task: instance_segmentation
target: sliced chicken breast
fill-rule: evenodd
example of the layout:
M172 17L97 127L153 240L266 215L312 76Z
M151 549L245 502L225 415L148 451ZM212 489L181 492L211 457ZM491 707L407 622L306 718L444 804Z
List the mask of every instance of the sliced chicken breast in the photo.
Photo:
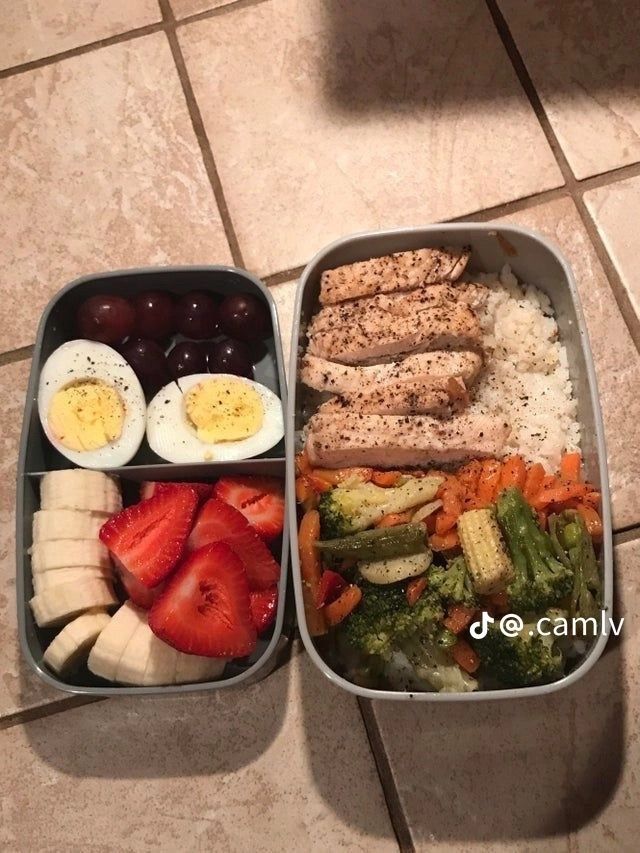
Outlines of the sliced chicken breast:
M379 388L336 397L322 404L317 411L325 413L344 411L356 411L373 414L405 415L431 414L449 418L454 412L462 411L468 403L469 397L466 387L461 379L451 377L447 380L441 380L439 385L425 386L421 381L410 378L387 384Z
M381 293L410 290L420 285L456 281L464 270L470 257L470 248L459 248L424 249L394 254L339 267L322 273L320 288L320 303L326 305L338 303L349 299Z
M481 284L463 283L455 286L448 284L424 285L407 292L390 294L382 293L344 303L323 307L312 319L306 332L310 337L322 331L335 330L341 327L367 324L369 328L374 324L388 324L393 317L413 317L421 311L460 300L464 302L477 314L485 305L489 294L489 288Z
M364 465L385 468L412 466L422 467L431 465L460 462L467 459L500 456L511 428L500 418L475 414L465 414L443 421L427 416L400 416L339 412L330 414L318 413L309 420L306 445L311 465L332 468Z
M363 318L359 324L326 330L312 335L309 340L308 352L312 355L347 364L369 364L393 361L404 355L442 349L457 349L482 351L482 335L479 321L471 309L463 302L447 302L443 305L425 309L410 317L386 318Z
M395 361L387 364L357 367L336 363L307 353L302 360L300 376L303 383L319 391L328 391L336 394L347 395L374 390L386 384L393 384L404 379L412 378L426 386L438 385L442 387L450 377L461 379L468 389L474 384L482 366L482 358L477 352L439 350L410 356L401 361Z

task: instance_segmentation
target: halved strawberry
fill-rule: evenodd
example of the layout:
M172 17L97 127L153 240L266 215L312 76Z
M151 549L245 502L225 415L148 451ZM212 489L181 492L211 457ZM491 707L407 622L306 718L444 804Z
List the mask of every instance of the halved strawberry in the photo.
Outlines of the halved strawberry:
M187 544L188 550L195 550L213 542L221 541L228 543L243 562L251 589L266 589L278 581L280 573L280 567L264 543L241 513L228 504L215 498L211 498L204 505L198 515Z
M163 588L162 583L152 589L143 584L114 557L114 561L116 565L116 571L124 588L126 594L136 606L146 610L150 609L153 603Z
M268 588L268 589L250 592L250 604L252 620L258 634L261 634L269 628L274 623L277 611L278 595L278 590L276 586Z
M316 605L319 609L332 602L338 597L346 585L344 578L338 573L329 569L325 569L322 574L318 585Z
M171 485L149 499L126 508L109 519L100 530L100 539L117 558L126 570L130 572L145 586L153 587L160 583L172 570L181 558L192 523L198 500L195 490L187 486Z
M222 477L215 485L213 492L214 496L224 501L240 511L263 539L270 541L282 533L284 523L285 505L283 481L275 477L249 476Z
M200 504L211 496L213 489L213 484L197 482L191 483L181 482L175 483L171 482L153 481L145 481L141 483L140 494L140 499L145 500L161 492L167 488L175 485L182 486L188 486L196 491Z
M155 601L149 613L149 626L158 637L181 652L204 656L230 658L243 657L251 653L256 645L256 631L251 618L249 591L245 571L241 560L227 544L218 542L195 551L182 564L167 582L164 592Z

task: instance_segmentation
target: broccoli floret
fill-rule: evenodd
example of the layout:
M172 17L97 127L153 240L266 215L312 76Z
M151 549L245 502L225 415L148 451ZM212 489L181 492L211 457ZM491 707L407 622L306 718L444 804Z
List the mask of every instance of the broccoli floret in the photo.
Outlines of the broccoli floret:
M392 653L415 636L432 636L438 629L438 624L442 619L444 614L438 597L425 592L412 607L408 604L404 585L377 585L361 582L361 589L363 594L361 604L343 624L346 638L350 644L366 655L376 655L388 660Z
M477 597L473 587L464 556L460 555L449 562L446 568L438 566L432 566L428 577L429 589L438 594L444 601L464 604L465 606L474 607L477 603Z
M501 631L499 623L490 623L485 637L471 640L472 644L481 661L482 671L494 678L506 687L520 687L550 682L562 676L564 669L564 657L550 628L545 628L545 636L537 632L537 623L533 622L525 625L516 637L509 637Z
M511 604L515 610L526 613L544 611L548 606L559 603L571 591L573 584L573 572L570 566L557 559L550 537L540 529L529 506L518 488L507 488L498 498L496 509L497 519L504 533L514 567L514 577L507 590Z
M370 482L341 485L322 495L319 504L322 539L338 538L370 528L386 514L401 512L428 502L434 497L442 481L441 477L426 477L422 478L410 478L400 485L390 488L379 487Z

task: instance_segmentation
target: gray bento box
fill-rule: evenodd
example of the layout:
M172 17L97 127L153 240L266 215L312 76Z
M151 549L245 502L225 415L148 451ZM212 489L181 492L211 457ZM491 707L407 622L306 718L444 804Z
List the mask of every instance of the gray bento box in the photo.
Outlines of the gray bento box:
M405 692L362 687L347 680L326 661L322 641L312 639L306 626L298 552L297 517L295 494L295 454L301 429L313 406L308 390L300 383L298 373L299 359L306 345L305 329L311 315L317 311L320 276L324 270L391 253L427 247L470 246L472 250L470 269L482 272L496 271L508 263L519 279L534 284L547 294L554 308L562 341L566 346L571 377L578 400L578 417L582 433L582 452L587 476L602 492L603 543L601 560L604 582L604 609L610 613L613 595L612 540L610 504L603 426L595 375L585 322L571 268L559 251L541 236L527 229L497 224L462 223L356 234L334 242L317 254L305 268L299 284L294 312L290 368L291 387L288 397L286 428L288 436L287 459L287 497L292 557L292 570L299 629L307 651L316 665L331 681L350 692L367 698L437 702L475 701L487 699L506 699L551 693L575 683L594 665L606 645L609 629L595 641L583 660L566 676L556 683L533 687L459 693Z
M48 443L41 428L37 410L37 393L40 370L50 353L62 343L75 337L73 329L76 306L88 296L104 293L128 296L147 290L161 290L179 294L196 289L224 295L236 292L251 293L264 301L269 309L273 333L265 342L265 351L255 367L255 379L272 390L286 403L286 386L277 313L272 296L262 282L243 270L225 266L195 266L133 269L85 276L67 285L50 302L44 312L38 329L27 393L18 462L16 521L17 577L16 590L19 636L24 657L42 680L54 687L71 693L103 696L145 694L161 694L218 689L259 680L271 671L276 662L277 653L287 640L283 635L289 544L287 524L283 532L280 557L281 562L280 591L276 621L271 631L259 639L256 650L248 659L227 664L223 678L216 681L171 686L129 687L114 685L94 676L86 669L66 681L54 675L43 663L43 653L56 631L36 627L28 602L33 594L29 554L33 513L39 508L39 478L46 471L75 467ZM125 504L137 496L136 485L145 480L211 480L226 474L258 474L285 477L285 439L260 457L239 462L180 464L167 463L155 456L144 440L138 452L128 465L108 471L120 477Z

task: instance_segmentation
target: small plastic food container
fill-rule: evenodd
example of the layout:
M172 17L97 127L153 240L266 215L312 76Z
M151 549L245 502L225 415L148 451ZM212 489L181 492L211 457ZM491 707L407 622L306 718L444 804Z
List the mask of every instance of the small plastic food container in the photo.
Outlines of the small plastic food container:
M256 380L270 389L286 404L286 386L276 306L267 288L257 279L243 270L225 266L199 266L133 269L85 276L67 285L48 304L39 323L27 393L18 462L16 521L16 591L19 637L24 657L42 680L52 686L69 693L101 696L180 693L224 688L262 679L276 665L277 653L289 639L283 635L289 547L287 523L283 532L280 559L279 599L276 619L271 631L260 637L254 653L246 660L228 662L221 680L168 686L119 686L95 677L85 669L65 682L55 675L43 664L43 653L58 629L41 629L35 624L29 603L33 593L29 549L32 543L32 516L39 507L39 479L48 471L76 467L52 447L42 432L37 409L37 395L40 372L48 356L63 343L74 338L74 320L77 307L85 298L98 294L129 296L148 290L167 291L177 295L193 290L204 290L222 296L234 293L251 293L267 304L273 332L265 342L266 352L254 368ZM259 457L241 461L176 464L164 462L153 453L145 439L129 465L107 471L119 477L125 505L136 500L138 483L146 481L214 480L223 475L250 474L285 477L285 439Z
M507 263L519 279L535 285L547 294L553 306L562 343L566 346L570 375L578 402L578 420L581 427L581 447L586 476L602 493L603 544L600 558L604 584L603 607L610 614L613 597L612 534L606 456L601 411L590 345L574 278L570 266L558 250L538 234L523 228L493 224L462 223L356 234L336 241L318 253L303 271L297 293L292 334L290 373L291 386L287 406L287 498L291 543L293 580L299 629L305 646L314 663L333 682L351 693L368 698L429 702L451 702L508 699L551 693L568 686L582 677L596 662L606 645L609 629L608 624L581 662L564 678L554 683L531 687L456 693L416 692L365 688L348 681L328 663L322 641L316 642L310 635L306 623L298 554L297 513L295 493L295 454L301 429L313 411L305 411L305 393L298 374L299 360L306 346L305 330L310 318L319 308L318 298L321 273L325 270L375 257L427 247L470 246L472 251L469 269L479 272L497 272Z

